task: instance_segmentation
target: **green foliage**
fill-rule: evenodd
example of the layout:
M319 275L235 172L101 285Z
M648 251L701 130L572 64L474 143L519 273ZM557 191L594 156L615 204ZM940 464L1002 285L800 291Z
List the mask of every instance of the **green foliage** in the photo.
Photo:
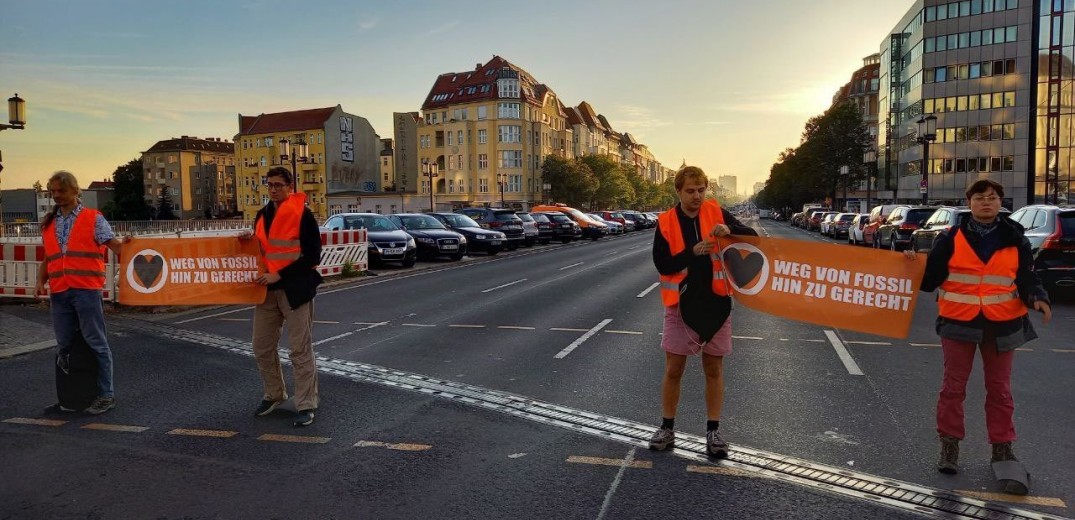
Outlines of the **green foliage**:
M355 269L354 264L350 261L345 261L341 268L341 272L340 275L345 278L349 278L361 276L363 273Z
M113 174L113 200L106 204L102 210L110 220L148 220L152 214L152 208L144 201L144 177L142 163L140 159L134 159L118 167Z
M579 161L568 160L557 156L549 155L542 166L542 181L551 185L550 195L553 201L563 203L569 206L581 209L589 208L593 195L599 186L599 181L589 167Z
M597 181L597 186L587 207L592 210L608 208L615 209L631 206L634 202L636 197L636 183L631 181L630 177L635 177L644 182L633 170L628 170L607 156L599 155L586 155L577 160L592 171Z
M172 204L173 206L167 187L161 190L161 194L158 200L156 219L161 220L176 220L179 218L173 213Z

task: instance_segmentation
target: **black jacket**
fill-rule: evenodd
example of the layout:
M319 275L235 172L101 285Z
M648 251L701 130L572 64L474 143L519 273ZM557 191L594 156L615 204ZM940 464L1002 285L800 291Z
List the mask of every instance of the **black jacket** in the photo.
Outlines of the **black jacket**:
M997 229L983 237L968 229L968 218L959 228L969 244L983 263L987 263L997 250L1007 247L1017 247L1019 251L1019 262L1015 283L1021 299L1027 307L1032 309L1036 301L1049 301L1048 296L1033 268L1034 262L1030 244L1024 235L1024 230L1020 224L1003 215L997 217ZM937 333L942 337L966 342L979 343L995 337L998 351L1002 352L1012 350L1037 337L1028 316L1001 322L993 322L980 313L977 317L969 321L955 320L938 316L936 325ZM920 287L922 291L931 292L937 289L949 276L948 264L954 252L954 241L955 229L949 229L938 234L934 240Z
M305 208L300 223L300 239L301 257L279 271L282 280L268 286L268 290L284 290L289 303L293 309L298 307L312 300L316 294L316 290L322 281L321 274L314 268L320 263L321 249L320 230L316 220L309 208ZM267 235L275 215L276 209L275 204L271 202L257 212L255 220L262 219L264 230Z
M698 217L690 218L685 215L678 204L675 208L686 247L679 254L672 256L668 242L662 234L658 225L655 231L653 249L653 263L661 275L672 275L687 268L687 275L681 287L685 285L680 297L680 307L685 322L704 340L708 340L725 322L731 311L731 297L719 296L712 292L712 261L708 255L695 256L691 250L711 230L700 230ZM757 236L757 231L737 220L733 214L721 207L724 223L730 228L731 234ZM695 318L695 309L702 317Z

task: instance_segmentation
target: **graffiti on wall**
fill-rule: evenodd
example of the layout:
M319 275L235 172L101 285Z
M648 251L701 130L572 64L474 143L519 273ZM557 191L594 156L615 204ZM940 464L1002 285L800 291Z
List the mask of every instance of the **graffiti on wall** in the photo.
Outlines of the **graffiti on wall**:
M350 117L340 116L340 123L341 147L341 159L347 162L354 162L354 144L353 119Z

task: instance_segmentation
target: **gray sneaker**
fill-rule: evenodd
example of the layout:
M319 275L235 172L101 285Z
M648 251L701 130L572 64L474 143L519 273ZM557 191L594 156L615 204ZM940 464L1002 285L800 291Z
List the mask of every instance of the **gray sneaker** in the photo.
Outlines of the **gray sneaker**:
M674 446L675 440L675 433L673 429L661 427L652 437L649 442L649 449L652 450L662 451Z
M706 448L708 456L719 458L727 458L729 445L721 436L717 430L712 430L706 433Z
M115 404L114 398L110 397L98 397L84 412L94 415L99 415L113 408Z

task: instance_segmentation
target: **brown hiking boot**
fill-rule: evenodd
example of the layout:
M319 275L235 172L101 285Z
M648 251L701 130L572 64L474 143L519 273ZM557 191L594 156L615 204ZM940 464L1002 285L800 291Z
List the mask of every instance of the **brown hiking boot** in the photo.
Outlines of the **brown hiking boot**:
M992 444L992 451L991 462L1008 461L1015 461L1019 460L1015 456L1013 451L1011 442L1004 442L1002 443L998 443Z
M959 452L959 439L948 436L941 436L941 455L937 467L938 471L947 474L956 474L959 470L958 462Z

